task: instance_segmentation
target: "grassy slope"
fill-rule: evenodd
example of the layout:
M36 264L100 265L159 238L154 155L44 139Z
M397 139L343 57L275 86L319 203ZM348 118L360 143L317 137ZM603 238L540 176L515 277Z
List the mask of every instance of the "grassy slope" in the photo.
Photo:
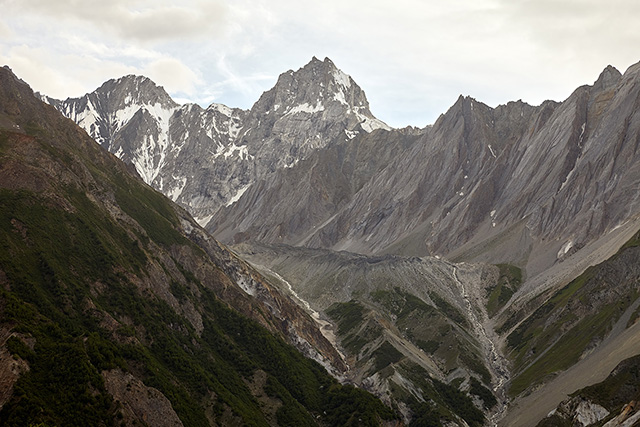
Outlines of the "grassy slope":
M356 358L359 369L368 369L368 375L377 375L390 381L390 391L393 398L408 405L414 414L411 425L429 425L438 426L449 421L457 422L457 417L463 419L471 426L480 426L484 421L484 414L474 406L468 393L458 390L455 385L446 384L434 378L423 368L409 359L390 342L384 339L383 325L376 320L377 314L356 299L345 303L335 303L326 311L338 324L337 331L345 350ZM392 291L379 290L373 293L370 298L384 309L380 311L392 317L396 326L405 333L409 340L423 350L444 361L446 366L458 366L462 363L478 370L483 381L489 381L490 377L486 369L469 348L467 343L454 329L447 318L457 319L466 327L466 320L450 305L440 298L438 308L428 304L414 295L396 289ZM471 393L482 396L490 407L495 400L490 391L477 380ZM416 388L412 392L391 378L397 374L413 383Z
M618 253L600 265L589 268L565 287L557 292L514 330L506 339L515 371L509 394L516 396L532 385L542 382L548 376L572 366L590 346L603 339L623 313L635 302L639 295L638 282L638 260L640 256L640 232L622 247Z
M11 117L28 135L0 130L0 284L0 327L14 335L5 344L13 356L27 361L31 369L17 380L13 395L0 412L0 423L7 425L72 425L81 419L92 425L113 425L122 417L120 405L107 393L101 371L117 368L130 372L165 395L185 425L234 422L246 425L267 425L268 415L274 415L280 425L312 425L317 417L327 425L376 425L380 419L392 419L396 415L367 392L339 384L318 365L254 322L238 314L214 293L216 283L204 283L170 254L189 252L195 266L211 262L198 247L181 235L174 207L168 200L126 173L125 168L69 123L41 105L32 105L32 94L18 93L9 104L0 104L0 113L11 111ZM275 414L266 414L247 384L259 369L268 375L264 392L282 402ZM182 308L193 306L203 319L200 332L182 314ZM228 284L231 280L219 271L218 279ZM159 276L149 277L150 271L163 271ZM3 97L11 84L3 84ZM162 294L168 288L175 295ZM166 283L154 283L160 277Z

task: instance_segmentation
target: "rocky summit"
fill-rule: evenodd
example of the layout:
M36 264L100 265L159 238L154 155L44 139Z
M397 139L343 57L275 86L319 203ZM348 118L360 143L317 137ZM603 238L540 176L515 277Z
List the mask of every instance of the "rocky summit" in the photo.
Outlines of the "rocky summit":
M121 159L134 165L137 172L146 182L189 210L203 225L222 207L233 203L252 185L277 170L291 167L315 150L325 147L338 136L350 137L388 126L371 115L365 94L350 77L338 69L328 58L323 61L315 59L297 71L289 71L281 75L272 89L264 93L249 111L231 108L215 103L204 109L195 104L177 105L163 89L144 77L130 76L108 81L95 91L80 98L61 101L42 97L81 126L98 142Z

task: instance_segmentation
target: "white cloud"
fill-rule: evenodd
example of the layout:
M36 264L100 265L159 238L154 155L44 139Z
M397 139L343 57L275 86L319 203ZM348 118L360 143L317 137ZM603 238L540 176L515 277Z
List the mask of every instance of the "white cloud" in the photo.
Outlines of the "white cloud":
M137 68L125 65L117 61L102 60L74 54L56 55L41 47L34 48L24 45L19 45L6 52L0 52L0 62L8 64L16 75L27 82L35 90L56 98L79 96L99 86L103 82L113 77L135 72Z
M174 2L163 0L139 0L135 1L121 0L55 0L20 0L20 6L27 9L30 13L50 18L54 18L86 27L96 27L127 40L154 41L181 38L202 37L219 32L224 22L227 8L223 1L181 1L178 6Z
M4 38L8 39L14 36L12 32L6 24L1 21L0 22L0 38Z
M638 60L640 3L635 0L457 0L453 2L333 0L318 2L286 0L185 0L180 2L165 0L3 0L3 14L0 18L0 39L0 59L16 70L23 68L22 78L50 94L78 95L77 90L91 91L105 80L130 72L147 75L175 96L192 99L204 105L212 101L246 109L272 86L280 73L303 66L313 56L330 58L366 91L373 113L394 126L430 124L463 93L491 105L519 99L535 104L549 98L563 100L579 85L593 82L608 63L623 71Z
M195 97L195 91L198 85L202 84L202 80L195 73L179 60L169 57L155 60L146 65L141 71L142 74L148 77L158 84L163 86L167 92L176 94L180 93Z

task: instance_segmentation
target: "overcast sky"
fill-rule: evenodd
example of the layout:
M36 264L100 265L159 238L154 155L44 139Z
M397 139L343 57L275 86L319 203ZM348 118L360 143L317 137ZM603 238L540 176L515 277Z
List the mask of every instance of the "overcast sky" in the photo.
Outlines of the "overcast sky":
M312 57L329 58L365 90L374 115L393 126L426 126L449 108L461 93L492 106L520 99L536 106L546 99L562 101L579 85L592 84L609 63L624 72L628 66L640 61L640 0L316 0L5 0L0 0L0 64L9 66L35 90L56 98L77 97L94 90L106 80L133 73L147 76L163 87L179 102L196 102L205 107L214 101L233 107L250 108L263 92L273 87L279 74L306 65Z

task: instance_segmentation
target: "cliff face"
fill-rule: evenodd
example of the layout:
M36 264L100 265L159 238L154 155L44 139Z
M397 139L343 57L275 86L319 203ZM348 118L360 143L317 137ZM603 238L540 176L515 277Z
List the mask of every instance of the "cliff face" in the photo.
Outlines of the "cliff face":
M280 172L249 189L238 202L216 213L208 228L228 241L253 240L346 250L370 254L389 253L411 255L439 254L455 259L515 263L526 268L530 275L537 274L634 217L640 208L634 190L638 185L638 84L638 66L633 66L623 76L613 68L607 68L594 85L581 87L562 103L546 102L537 108L518 101L491 108L471 98L462 97L431 127L418 131L404 130L378 131L322 149L291 169Z

